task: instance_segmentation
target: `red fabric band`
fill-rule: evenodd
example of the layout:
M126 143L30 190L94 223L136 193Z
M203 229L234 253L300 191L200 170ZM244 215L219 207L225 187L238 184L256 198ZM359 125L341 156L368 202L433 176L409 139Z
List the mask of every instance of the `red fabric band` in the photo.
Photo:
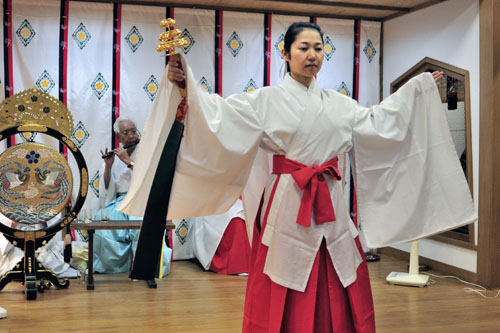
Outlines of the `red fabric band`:
M303 190L303 194L297 218L297 223L306 227L310 226L311 217L313 209L316 223L334 222L336 219L329 190L323 174L328 173L336 180L341 180L341 176L337 168L338 164L338 158L336 157L326 162L320 166L308 166L293 160L287 158L283 155L273 155L273 174L291 174L299 188Z

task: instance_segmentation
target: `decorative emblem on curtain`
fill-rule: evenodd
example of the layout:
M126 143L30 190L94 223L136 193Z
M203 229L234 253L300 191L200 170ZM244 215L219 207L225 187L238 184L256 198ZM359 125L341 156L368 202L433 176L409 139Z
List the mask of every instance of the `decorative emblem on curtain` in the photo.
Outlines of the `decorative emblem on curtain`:
M247 84L244 89L244 92L250 92L256 90L254 89L258 89L258 87L254 80L251 77L249 81Z
M189 230L189 225L185 219L182 219L178 226L176 227L175 232L175 233L177 236L180 244L183 245L186 241Z
M84 48L91 38L91 36L90 32L86 29L85 25L81 22L75 30L72 35L73 38L81 50L82 49Z
M324 52L326 60L329 61L332 57L336 49L332 41L329 36L326 36L324 40Z
M187 43L186 46L182 47L181 50L185 53L183 54L188 54L191 49L195 43L195 39L194 38L187 29L184 29L178 38L180 39L184 39L186 42Z
M159 85L158 81L157 80L154 76L155 75L151 75L144 86L144 90L150 99L152 101L153 101L157 93L157 92Z
M343 81L337 91L342 94L347 96L351 96L351 94L346 83Z
M46 69L43 72L36 82L36 86L41 90L47 93L51 93L50 92L55 85L55 83Z
M282 58L281 52L284 47L284 34L281 34L275 44L276 45L274 45L277 51L281 58Z
M24 143L25 142L33 142L37 135L37 132L22 132L24 133L20 133L20 136Z
M213 91L213 90L208 81L205 77L202 77L199 82L203 89L209 93L212 93Z
M243 43L236 32L233 32L230 37L226 43L226 45L229 49L231 53L234 57L236 57L242 48L244 44Z
M376 53L376 49L375 49L373 44L369 38L365 47L363 50L368 59L369 63L371 63L371 62L374 57Z
M91 87L95 94L99 101L108 89L109 85L106 81L101 73L98 73L98 74L94 80L91 84Z
M79 121L72 134L71 137L75 142L78 148L82 148L82 147L90 136L89 132L86 129L82 121Z
M92 178L89 185L90 187L93 191L97 198L98 197L99 199L99 171L97 171Z
M36 33L27 19L25 19L16 31L16 33L19 38L21 42L25 47L29 44L36 34Z
M133 52L135 52L143 42L143 38L136 26L134 25L129 32L125 38L126 41L128 45L129 45Z

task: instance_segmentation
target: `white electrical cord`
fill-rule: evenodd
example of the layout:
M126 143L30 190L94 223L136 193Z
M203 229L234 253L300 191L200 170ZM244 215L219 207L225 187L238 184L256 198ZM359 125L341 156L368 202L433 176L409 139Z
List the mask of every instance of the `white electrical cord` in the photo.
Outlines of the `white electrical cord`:
M487 296L483 294L483 293L488 290L483 286L466 281L463 280L455 276L441 276L425 272L420 273L425 274L433 277L442 278L453 278L463 283L477 287L478 289L467 287L464 288L464 291L469 293L473 292L478 294L485 298L498 298L500 294L500 290L499 289L495 296ZM435 281L430 279L429 283L431 284L435 283Z

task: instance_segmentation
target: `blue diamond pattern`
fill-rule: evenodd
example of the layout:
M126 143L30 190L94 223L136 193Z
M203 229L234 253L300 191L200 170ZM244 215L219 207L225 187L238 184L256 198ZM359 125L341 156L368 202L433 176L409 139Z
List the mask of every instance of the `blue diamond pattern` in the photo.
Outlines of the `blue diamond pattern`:
M177 226L175 230L175 234L176 234L181 245L182 245L186 242L189 232L189 225L185 219L182 219L180 223Z
M226 45L229 49L234 58L235 57L236 57L243 46L243 43L239 37L236 32L233 32L230 37L226 43Z
M202 77L199 83L204 90L209 93L212 93L213 91L213 90L208 81L205 77Z
M89 41L91 39L91 35L89 31L88 31L83 23L80 23L73 33L72 36L75 41L81 50L82 49L83 49Z
M346 83L344 82L342 82L338 90L337 91L342 94L346 96L351 96L351 94Z
M276 40L275 46L274 44L276 50L280 56L282 58L283 58L281 53L283 48L284 48L284 34L281 34L277 41Z
M189 42L190 43L186 46L182 48L184 54L188 54L190 50L193 46L195 44L195 40L194 38L187 29L184 29L179 38L186 38Z
M31 25L27 19L25 19L16 31L16 33L22 43L25 47L29 44L36 34L35 30L31 27Z
M152 74L144 86L144 90L150 99L152 101L153 101L156 95L158 90L159 84L157 80L153 75Z
M371 63L371 62L374 57L376 53L376 50L373 45L370 39L369 41L368 39L367 44L363 50L366 56L368 57L369 63Z
M71 136L72 139L76 144L78 148L81 148L90 136L89 132L86 129L84 125L81 121L79 121L73 132Z
M244 92L251 92L259 88L253 79L250 79L248 83L246 85L244 89Z
M334 46L332 41L329 36L326 36L325 40L324 41L324 51L327 62L328 61L330 60L336 50L335 46Z
M90 185L91 188L96 196L97 197L99 197L99 171L97 171L92 178L89 185Z
M94 92L99 100L101 99L101 98L109 88L109 85L104 78L100 72L91 84L91 87Z
M36 82L36 86L41 90L47 93L49 93L51 90L55 85L55 83L49 74L45 69L41 75Z
M126 41L128 45L129 45L133 52L135 52L143 42L143 38L136 26L134 25L129 32L125 38Z

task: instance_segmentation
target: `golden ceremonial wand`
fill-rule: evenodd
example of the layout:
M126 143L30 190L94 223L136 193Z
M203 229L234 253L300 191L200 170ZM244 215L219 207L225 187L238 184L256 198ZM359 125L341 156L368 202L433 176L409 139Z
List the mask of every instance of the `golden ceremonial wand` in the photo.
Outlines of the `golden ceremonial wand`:
M176 116L164 145L149 194L143 221L140 232L134 263L129 277L133 279L146 280L151 288L156 288L155 276L161 278L163 237L165 233L167 212L174 175L177 156L184 127L184 120L188 107L186 82L183 80L177 83L182 99L177 108ZM171 61L175 62L179 68L183 69L179 53L175 51L175 47L180 48L187 46L191 42L186 38L180 38L181 31L174 28L175 20L169 18L161 21L160 26L168 30L159 35L160 44L156 47L158 52L167 52L166 56L172 56Z
M168 18L169 19L164 19L160 22L160 26L167 29L167 31L161 33L158 38L160 42L156 49L159 52L167 52L164 56L171 56L171 60L176 63L178 68L183 69L182 63L178 51L175 51L175 47L180 48L186 47L191 42L186 38L179 38L182 32L178 29L174 29L175 21L174 19ZM177 83L180 91L181 97L185 100L187 96L186 82L184 80ZM181 111L179 108L175 119L183 123L184 118L186 110L184 109L184 104L186 109L187 107L187 103L183 104L183 108Z

